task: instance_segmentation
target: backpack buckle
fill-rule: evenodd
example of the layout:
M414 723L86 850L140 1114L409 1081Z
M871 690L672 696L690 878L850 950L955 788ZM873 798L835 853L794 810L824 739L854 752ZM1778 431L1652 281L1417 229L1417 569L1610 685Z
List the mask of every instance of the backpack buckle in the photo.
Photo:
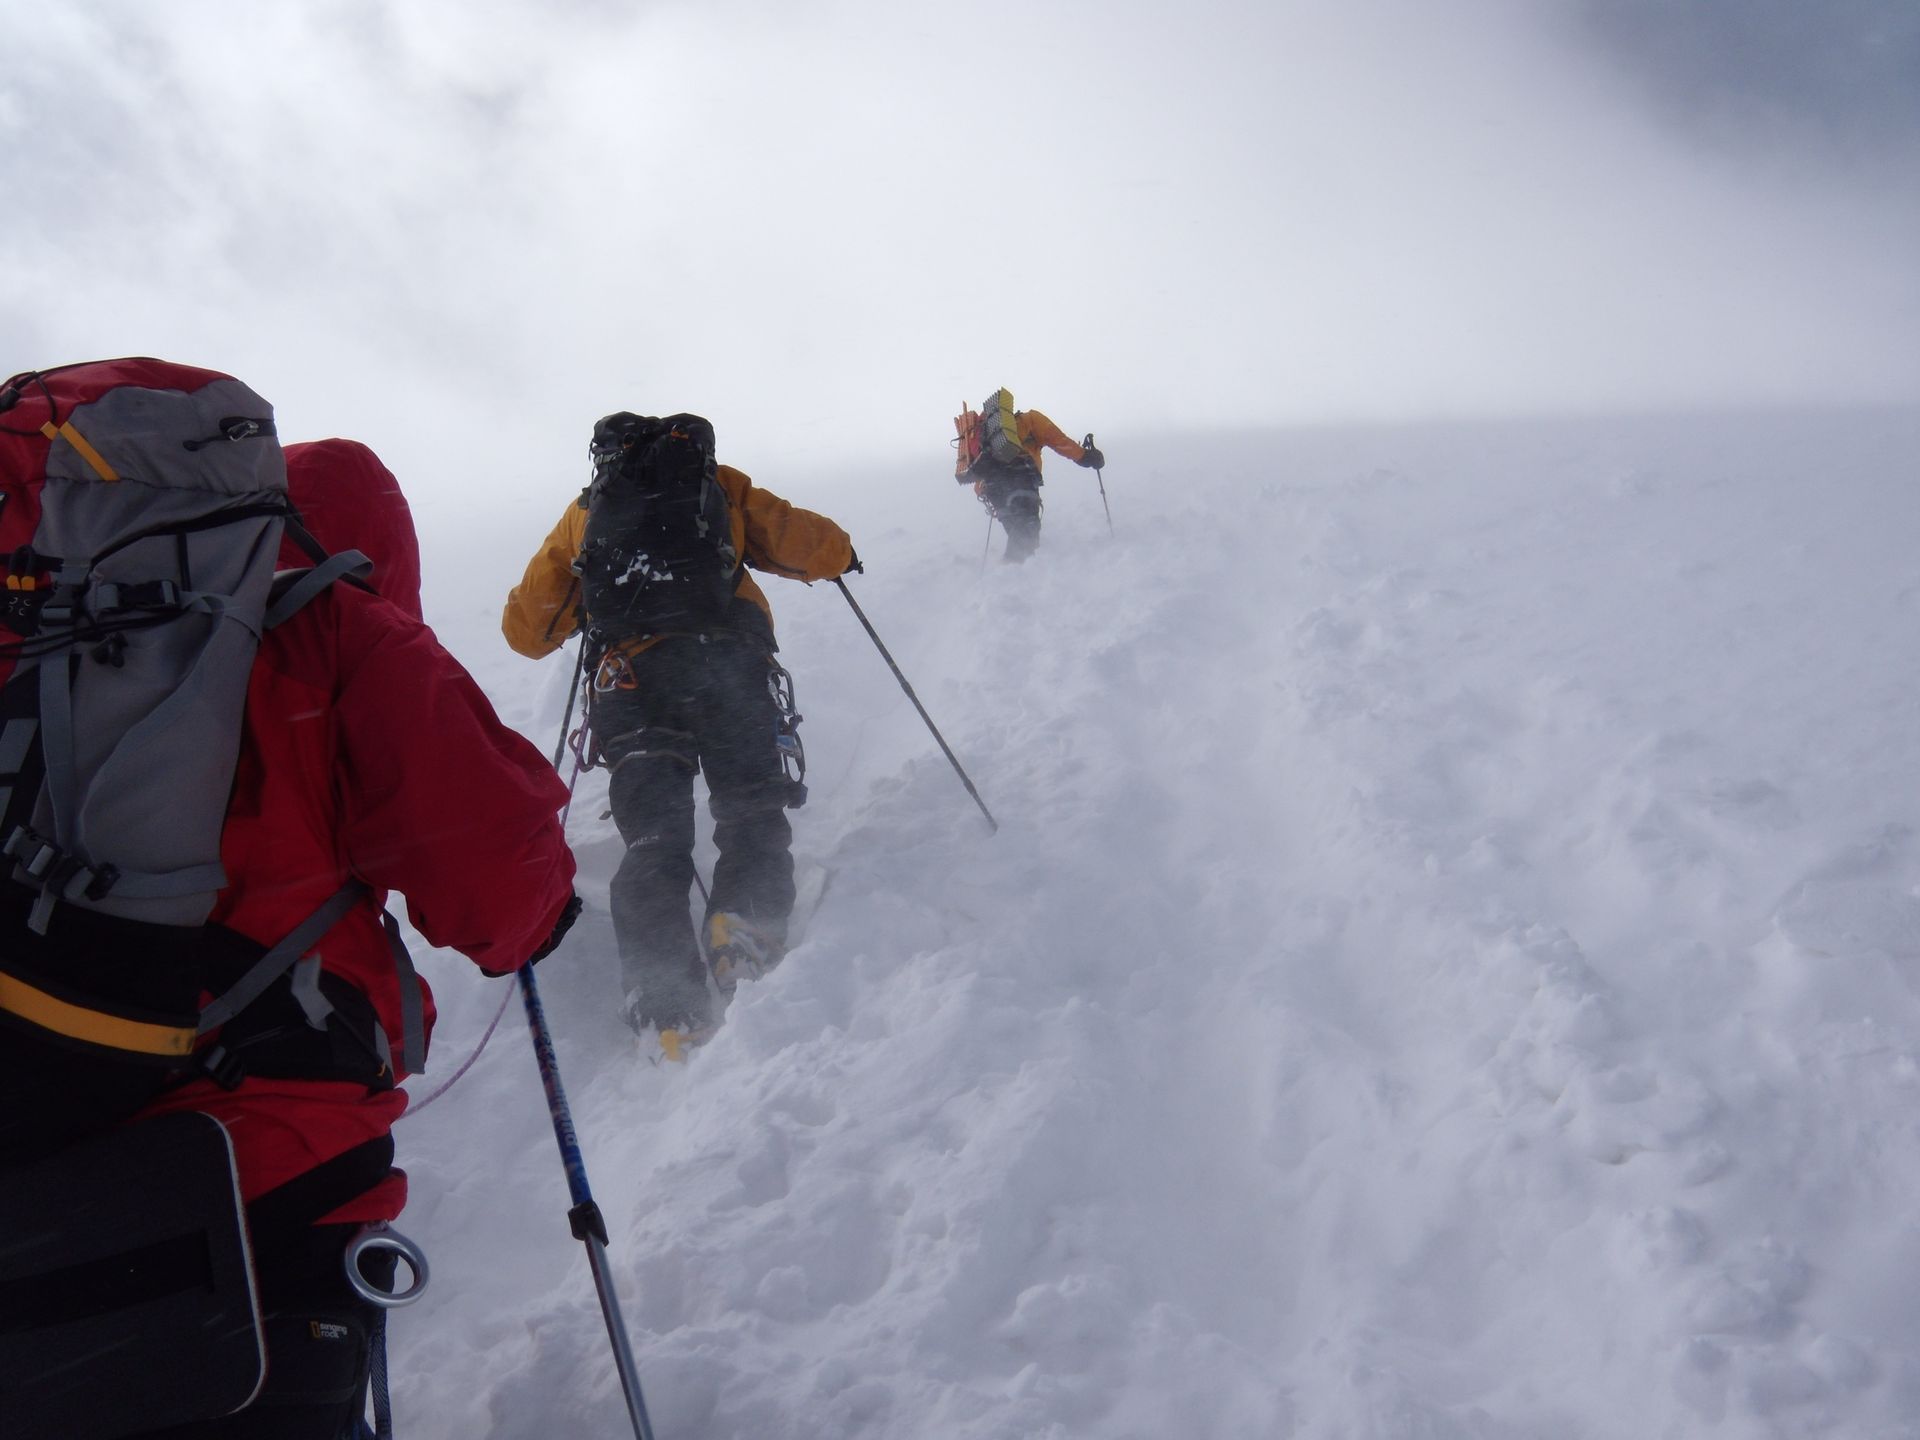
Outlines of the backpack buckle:
M103 899L119 880L121 872L112 863L92 867L78 857L24 825L19 825L0 848L0 856L15 860L30 880L43 894L68 895L72 890L74 881L84 877L85 883L78 892L89 900Z
M176 610L181 606L181 591L175 581L165 578L146 582L123 583L103 582L94 587L94 609L96 616L127 610Z
M24 825L18 825L0 848L0 854L17 862L30 878L38 882L58 858L60 853L57 847Z
M202 1054L198 1067L221 1089L229 1091L237 1089L245 1077L245 1069L240 1056L223 1045L216 1044Z

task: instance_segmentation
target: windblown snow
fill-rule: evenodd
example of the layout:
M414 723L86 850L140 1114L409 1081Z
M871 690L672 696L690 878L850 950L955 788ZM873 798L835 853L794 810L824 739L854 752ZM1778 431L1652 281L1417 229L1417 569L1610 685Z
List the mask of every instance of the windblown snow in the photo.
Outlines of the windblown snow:
M590 913L538 975L658 1440L1146 1440L1487 1440L1920 1436L1920 602L1920 414L1879 411L1221 435L1180 442L1102 434L1112 536L1091 471L1051 466L1042 549L1025 567L981 560L986 516L938 454L880 475L781 474L777 458L726 454L763 485L845 523L868 567L848 584L1000 823L991 831L836 588L766 579L804 720L812 801L795 815L797 856L832 879L786 963L742 992L721 1035L684 1068L649 1065L622 1024L605 886L619 857L600 772L581 777L569 821ZM429 1295L391 1321L395 1422L405 1440L632 1434L517 999L470 1073L397 1130L414 1197L401 1225L433 1260ZM579 476L555 475L550 494L460 540L463 571L429 587L429 616L512 722L550 752L560 731L571 653L534 666L505 651L497 606ZM426 956L444 1015L416 1106L471 1053L508 991L453 955Z

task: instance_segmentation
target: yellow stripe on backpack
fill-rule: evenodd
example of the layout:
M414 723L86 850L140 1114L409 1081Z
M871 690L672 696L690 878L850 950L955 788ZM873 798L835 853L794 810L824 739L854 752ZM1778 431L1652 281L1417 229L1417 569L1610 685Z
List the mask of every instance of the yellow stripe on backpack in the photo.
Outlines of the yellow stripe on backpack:
M196 1027L159 1024L129 1018L65 1001L17 977L0 971L0 1010L54 1034L104 1048L155 1057L182 1058L192 1055L196 1039Z

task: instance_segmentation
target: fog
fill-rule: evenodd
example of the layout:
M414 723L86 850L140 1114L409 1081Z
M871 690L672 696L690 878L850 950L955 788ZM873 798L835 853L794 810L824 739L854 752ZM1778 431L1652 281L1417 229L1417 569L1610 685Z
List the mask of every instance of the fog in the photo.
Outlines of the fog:
M0 235L0 328L11 369L148 352L236 372L277 403L288 437L351 433L381 449L420 503L538 492L538 509L576 480L587 425L608 409L699 410L716 419L725 457L762 478L884 456L942 475L951 413L999 384L1122 456L1128 433L1327 421L1905 401L1920 395L1920 123L1911 94L1920 35L1893 5L1759 6L1564 4L1073 3L912 8L879 3L477 3L91 3L18 9L0 56L0 166L11 201Z

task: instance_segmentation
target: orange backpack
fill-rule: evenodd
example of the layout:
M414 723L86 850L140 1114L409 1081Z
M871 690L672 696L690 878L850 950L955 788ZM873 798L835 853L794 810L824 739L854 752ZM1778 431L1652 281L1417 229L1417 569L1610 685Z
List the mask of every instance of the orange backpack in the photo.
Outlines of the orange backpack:
M961 413L955 417L956 439L952 442L956 449L955 480L963 483L971 478L970 472L981 456L980 414L966 407L963 402Z

